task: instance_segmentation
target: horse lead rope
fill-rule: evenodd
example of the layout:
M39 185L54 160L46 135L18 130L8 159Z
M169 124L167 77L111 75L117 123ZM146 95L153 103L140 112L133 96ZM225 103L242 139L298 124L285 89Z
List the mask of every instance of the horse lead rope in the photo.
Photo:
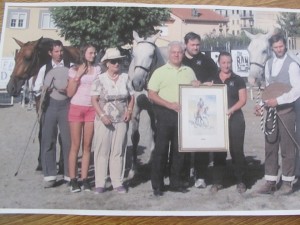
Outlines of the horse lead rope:
M260 121L260 125L262 132L266 135L271 135L275 131L277 119L277 112L276 108L271 108L271 107L268 109L266 119L264 119L264 104L260 104L259 102L261 101L261 89L259 85L258 92L256 100L256 104L259 105L261 105L260 112L261 119ZM266 122L269 122L272 118L272 114L273 116L272 128L271 129L267 129L267 125Z

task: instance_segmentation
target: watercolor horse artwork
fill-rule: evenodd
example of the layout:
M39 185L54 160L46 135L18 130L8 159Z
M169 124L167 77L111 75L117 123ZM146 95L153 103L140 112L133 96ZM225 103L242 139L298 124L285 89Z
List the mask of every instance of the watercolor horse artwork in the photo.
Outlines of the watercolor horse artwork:
M17 53L15 57L15 65L9 81L7 85L7 92L12 96L16 96L20 95L23 86L30 78L35 78L40 68L48 62L51 58L48 53L50 45L53 40L49 38L45 38L41 37L40 39L34 41L30 41L26 43L21 42L21 41L14 38L15 42L20 46L20 50ZM64 46L64 59L71 62L78 63L80 58L80 54L79 49L71 46ZM40 100L36 99L36 112L39 107L39 101ZM37 168L39 170L41 169L40 158L40 149L39 152L39 164ZM39 142L41 137L39 132Z
M137 154L138 144L140 140L139 125L140 119L140 115L142 110L146 110L150 118L150 122L149 127L153 128L150 136L150 150L152 151L154 148L154 138L155 124L154 113L150 102L147 96L147 83L151 75L155 69L165 64L167 60L167 47L162 47L158 48L155 44L156 39L160 36L160 32L147 38L140 37L137 32L133 31L133 37L135 41L132 51L132 60L130 64L128 73L130 78L130 81L135 91L135 96L136 102L135 106L133 110L133 114L131 123L132 127L132 132L131 136L132 144L132 166L128 177L133 177L135 173L137 164Z

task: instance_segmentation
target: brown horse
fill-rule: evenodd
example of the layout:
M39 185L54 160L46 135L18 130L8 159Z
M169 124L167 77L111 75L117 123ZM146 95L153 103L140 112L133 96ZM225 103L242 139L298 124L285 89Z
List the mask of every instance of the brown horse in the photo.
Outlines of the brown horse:
M26 43L24 43L14 38L16 42L21 48L17 53L15 57L15 66L12 73L9 81L7 85L7 90L10 95L15 97L19 95L26 80L36 76L40 68L45 64L51 59L48 53L52 39L46 38L41 37L40 39L34 41L30 41ZM64 58L71 62L78 63L80 55L79 51L80 50L74 47L68 46L64 48Z
M12 73L9 81L7 85L7 89L8 93L12 96L17 96L19 95L26 80L28 80L33 76L33 83L38 73L39 69L48 62L51 58L48 52L50 49L51 43L53 40L49 38L45 38L41 37L41 38L37 40L24 43L14 38L15 42L20 46L20 50L17 53L15 57L15 66ZM80 59L80 53L79 49L67 45L64 49L64 60L75 63L79 63ZM40 159L41 155L41 149L39 150L38 165L37 170L41 170L41 163ZM60 157L59 170L60 174L63 167L62 162L62 157ZM36 98L36 112L39 108L39 98ZM41 144L41 128L39 134L39 140Z

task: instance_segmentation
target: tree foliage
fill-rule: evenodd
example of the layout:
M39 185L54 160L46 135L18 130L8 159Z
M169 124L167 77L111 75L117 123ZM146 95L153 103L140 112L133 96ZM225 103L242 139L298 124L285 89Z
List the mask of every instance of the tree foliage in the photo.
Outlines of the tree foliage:
M228 51L234 49L246 49L249 44L251 40L246 36L244 32L240 32L242 33L239 35L234 36L236 35L227 34L226 36L221 34L217 35L214 33L208 34L204 36L201 46L204 51ZM260 30L262 29L253 28L252 30L248 29L247 31L251 32L253 34L263 33L267 33L266 31Z
M300 14L296 13L288 12L282 12L278 17L277 21L281 28L286 34L288 36L299 36L300 34Z
M137 31L141 36L146 36L155 33L155 27L160 26L162 22L167 21L170 17L170 10L163 8L129 7L93 7L95 6L83 7L73 6L71 7L56 7L51 9L51 12L54 22L59 29L59 35L63 37L75 46L80 46L87 43L95 45L99 49L103 49L109 47L121 46L133 42L132 32L133 30Z
M244 49L249 45L250 41L250 40L243 32L241 35L237 36L229 35L225 36L221 35L216 36L212 35L206 35L203 40L201 44L206 51L229 51L232 49Z

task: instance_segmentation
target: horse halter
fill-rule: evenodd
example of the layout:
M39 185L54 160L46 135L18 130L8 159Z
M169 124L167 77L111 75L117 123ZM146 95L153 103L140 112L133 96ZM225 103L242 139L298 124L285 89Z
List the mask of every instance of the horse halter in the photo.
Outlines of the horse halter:
M136 68L140 68L147 72L148 73L150 72L153 64L153 61L152 61L149 68L144 67L144 66L138 65L137 64L134 68L135 71ZM156 49L156 45L154 43L147 41L141 41L136 44L145 43L152 45L154 47L154 51ZM157 61L157 57L155 57L155 61ZM156 56L155 53L154 56Z
M260 88L259 86L256 100L256 104L262 106L261 107L260 110L260 125L261 131L265 134L266 138L269 134L270 135L275 132L276 127L277 123L277 112L276 108L272 108L270 107L268 108L266 117L264 119L264 103L261 105L260 104L259 102L262 100L261 95L261 86ZM272 126L270 127L267 126L267 122L271 123Z
M30 64L25 72L25 76L21 78L18 79L24 80L28 80L38 72L38 68L37 65L39 65L39 54L40 54L38 50L36 52L35 49L32 57L32 61L31 64Z
M263 69L265 68L265 65L255 62L250 62L250 65L255 65Z

